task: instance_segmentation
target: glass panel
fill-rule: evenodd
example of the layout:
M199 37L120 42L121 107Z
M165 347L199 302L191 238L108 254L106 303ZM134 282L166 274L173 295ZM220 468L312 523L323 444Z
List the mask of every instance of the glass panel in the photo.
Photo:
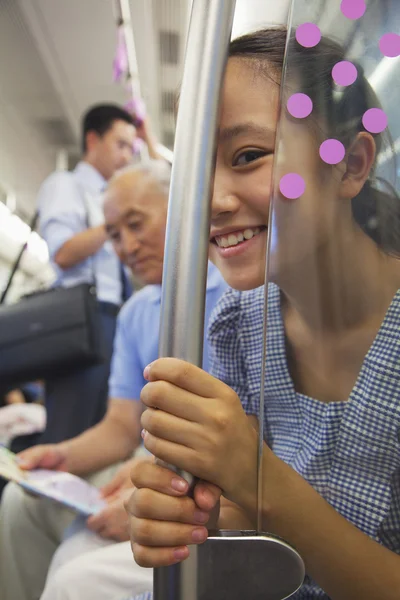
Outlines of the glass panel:
M391 550L399 552L393 532L399 530L398 496L391 483L398 469L400 452L398 399L400 382L398 341L400 298L400 212L398 166L400 124L398 106L400 95L400 14L398 2L297 0L293 3L280 97L280 106L269 230L266 372L264 389L265 427L264 436L275 454L290 465L347 520ZM303 597L317 597L318 585L307 579ZM269 34L275 49L282 46L284 33ZM270 64L280 60L271 49Z

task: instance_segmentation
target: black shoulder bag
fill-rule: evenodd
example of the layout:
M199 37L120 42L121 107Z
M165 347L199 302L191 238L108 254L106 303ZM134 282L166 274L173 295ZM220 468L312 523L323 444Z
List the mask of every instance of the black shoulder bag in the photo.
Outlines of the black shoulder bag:
M105 359L104 345L95 283L84 283L69 287L58 287L24 296L19 302L9 305L4 303L14 277L28 244L27 240L14 264L8 281L0 300L0 385L13 386L24 382L55 377L81 368L102 363ZM31 225L33 230L39 217L36 213Z

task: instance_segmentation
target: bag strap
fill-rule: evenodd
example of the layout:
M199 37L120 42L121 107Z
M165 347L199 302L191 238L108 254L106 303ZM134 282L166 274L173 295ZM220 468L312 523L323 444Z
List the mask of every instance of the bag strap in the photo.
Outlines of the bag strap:
M31 221L29 224L30 230L28 236L19 253L13 265L8 279L5 287L1 295L0 300L0 304L4 304L7 296L10 289L16 273L18 271L21 261L26 250L28 246L29 240L31 233L35 230L36 226L39 216L39 212L37 210L33 216Z

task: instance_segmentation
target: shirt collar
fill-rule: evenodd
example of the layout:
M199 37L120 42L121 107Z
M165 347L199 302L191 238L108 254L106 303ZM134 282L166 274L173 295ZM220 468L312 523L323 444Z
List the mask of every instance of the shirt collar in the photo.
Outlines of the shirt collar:
M88 163L84 161L80 161L75 168L74 172L79 179L85 184L85 188L87 188L91 191L97 194L101 192L105 189L107 183L103 176L93 166Z
M209 261L208 266L207 283L206 288L207 292L217 288L221 283L222 277L219 271L214 264ZM160 303L161 301L162 289L161 285L152 285L148 286L149 290L148 301L155 303Z
M207 291L209 291L215 289L219 287L223 281L221 273L219 271L215 265L210 261L209 260L208 265L207 285L206 287Z

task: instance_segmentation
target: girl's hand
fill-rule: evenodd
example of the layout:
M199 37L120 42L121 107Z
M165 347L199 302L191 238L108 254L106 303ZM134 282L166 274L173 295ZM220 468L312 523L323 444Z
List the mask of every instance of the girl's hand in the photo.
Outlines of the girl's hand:
M173 358L162 358L152 363L145 369L144 376L150 382L142 389L141 400L147 408L142 415L142 425L145 429L144 444L147 449L158 458L190 473L221 488L224 496L246 509L252 511L256 503L257 451L258 438L257 433L244 412L240 400L234 391L223 383L192 364Z
M194 499L187 497L188 483L173 472L154 463L147 463L135 466L132 470L132 480L135 490L126 504L126 509L130 517L130 525L132 549L137 564L144 567L152 567L167 566L181 561L188 557L189 553L188 545L202 543L207 539L208 533L206 525L219 500L221 492L216 486L199 481L194 490Z

